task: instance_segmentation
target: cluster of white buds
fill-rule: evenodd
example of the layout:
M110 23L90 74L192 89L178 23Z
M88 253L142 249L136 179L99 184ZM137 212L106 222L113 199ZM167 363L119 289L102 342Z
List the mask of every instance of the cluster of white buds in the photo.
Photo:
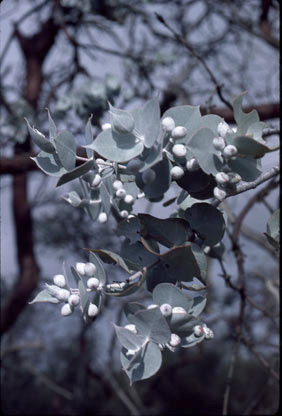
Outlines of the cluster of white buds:
M122 182L118 180L115 180L112 185L114 190L115 190L115 194L116 198L121 199L127 204L130 205L134 203L134 197L130 194L127 193L123 186ZM128 216L128 211L124 210L125 211L121 211L120 216L121 214L122 218L127 218Z
M213 144L216 149L222 152L222 155L226 161L227 160L234 158L238 152L238 150L235 146L230 144L226 144L225 140L228 133L236 132L237 128L232 129L225 121L218 123L217 131L219 135L220 136L216 136L213 140Z
M77 271L80 275L88 277L87 284L88 289L92 290L96 290L97 289L101 286L100 283L99 279L95 276L97 270L96 266L92 263L88 262L89 263L76 263L76 269Z
M68 316L72 314L75 307L76 306L80 303L80 298L78 294L74 294L69 290L65 288L66 284L66 280L63 274L57 274L53 276L53 281L57 289L53 287L52 290L53 293L58 300L62 302L65 302L61 309L61 314L64 316Z
M203 334L207 340L208 339L214 338L214 334L212 330L209 328L208 328L206 324L202 324L204 325L197 325L193 328L193 332L196 337L201 337Z

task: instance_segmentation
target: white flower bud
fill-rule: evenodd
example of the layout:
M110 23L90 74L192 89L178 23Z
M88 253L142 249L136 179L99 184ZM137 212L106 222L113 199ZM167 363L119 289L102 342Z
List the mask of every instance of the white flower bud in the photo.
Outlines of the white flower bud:
M233 172L229 172L228 174L229 178L229 182L232 184L236 184L240 182L242 179L242 177L237 173Z
M61 300L62 301L67 301L70 295L70 294L69 290L65 289L61 289L61 291L60 289L56 295L57 299Z
M86 263L84 267L85 275L88 276L94 276L96 271L96 267L93 263L89 262L87 263Z
M207 327L203 327L203 331L205 335L205 338L208 339L214 338L214 334L212 330L211 329Z
M122 199L126 196L126 192L124 188L119 188L116 192L116 197L120 199Z
M73 309L69 303L67 303L63 305L61 309L61 314L64 316L68 316L72 314L73 313Z
M211 247L209 246L205 246L203 250L203 251L205 254L209 254L210 250L211 252Z
M95 289L99 287L100 284L99 279L98 279L94 277L87 279L87 287L91 289Z
M233 145L227 145L223 150L223 155L227 158L231 158L231 157L236 155L238 153L238 149Z
M132 204L134 201L134 197L132 195L128 194L126 194L124 198L124 202L128 204Z
M101 212L98 217L98 219L99 223L100 223L102 224L107 222L107 214L103 212Z
M123 327L134 333L135 334L137 334L137 329L135 325L133 324L128 324Z
M216 147L214 148L218 150L222 150L224 149L226 145L225 141L222 136L218 136L213 139L213 146Z
M178 140L176 139L181 139L185 137L187 133L187 129L183 126L178 126L173 129L171 134L172 138Z
M190 160L186 162L186 169L191 172L195 171L200 169L200 166L198 162L195 158L194 158L190 159Z
M167 317L171 315L172 313L172 306L169 304L163 304L160 306L160 310L163 316Z
M227 133L232 131L232 130L228 124L224 121L218 124L217 131L220 136L224 138L225 138Z
M136 173L139 171L143 164L143 162L138 159L133 159L129 161L127 165L127 169L129 172Z
M176 306L178 307L173 307L172 310L172 314L181 313L187 314L186 313L188 312L182 307Z
M187 148L182 144L175 144L172 148L172 153L177 157L183 157L185 156L187 152Z
M204 333L204 331L203 326L199 325L196 325L193 329L194 335L197 337L199 337L203 335Z
M147 306L147 309L153 309L157 307L160 307L156 304L151 304Z
M175 123L172 117L165 117L161 122L161 126L163 130L168 132L172 131L175 127Z
M98 174L96 174L91 184L91 186L95 188L99 186L101 183L102 179L100 175Z
M226 196L226 192L225 191L220 189L217 187L216 186L213 190L214 197L220 201L223 201L224 200Z
M64 287L66 285L66 281L64 275L60 274L58 274L53 277L53 280L55 284L56 285L60 287Z
M103 164L105 162L102 158L98 158L95 160L97 164Z
M76 270L80 275L84 276L85 274L85 263L81 263L80 262L76 263Z
M233 127L232 130L234 133L237 133L238 128L237 127Z
M169 343L172 347L176 347L177 346L181 343L181 339L177 334L173 333L172 332L171 337Z
M80 299L79 295L75 294L71 294L68 299L68 302L70 306L77 306L79 304L80 300Z
M95 317L97 315L99 311L97 305L96 305L92 303L90 303L88 309L88 313L89 317Z
M121 181L117 180L116 179L113 183L113 187L115 191L116 189L116 191L121 188L123 188L123 185Z
M142 179L145 185L146 184L151 184L156 178L156 174L154 170L149 168L150 169L145 170L142 174Z
M184 174L184 170L180 167L178 166L174 166L171 170L171 172L170 170L171 176L172 178L177 180L178 179L182 178Z
M127 218L128 216L128 211L127 210L123 210L120 212L120 216L123 218Z
M228 184L230 179L229 178L228 174L227 174L224 172L218 172L215 176L216 182L220 185L224 185Z
M111 128L111 124L109 123L104 123L104 125L103 123L101 127L102 129L104 131Z

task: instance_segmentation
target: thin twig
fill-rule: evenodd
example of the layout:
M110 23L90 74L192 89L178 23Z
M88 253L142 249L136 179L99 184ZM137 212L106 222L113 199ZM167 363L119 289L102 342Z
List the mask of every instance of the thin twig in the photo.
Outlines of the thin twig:
M189 42L180 35L177 33L175 31L166 21L162 16L157 13L155 13L155 14L158 19L173 35L175 39L176 40L183 44L190 52L202 65L208 74L211 80L215 86L217 93L221 101L227 106L231 109L233 109L233 107L231 103L223 97L222 92L222 85L219 84L215 76L201 55L199 55Z

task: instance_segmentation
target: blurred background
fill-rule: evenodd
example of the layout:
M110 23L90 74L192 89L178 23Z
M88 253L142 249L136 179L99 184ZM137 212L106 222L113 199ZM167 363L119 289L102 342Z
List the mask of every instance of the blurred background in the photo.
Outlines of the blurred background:
M81 210L72 208L62 198L76 183L55 188L56 181L40 172L31 158L39 151L29 140L24 116L44 134L48 128L47 107L59 129L69 129L82 144L85 125L92 112L95 136L101 131L101 124L108 121L108 101L120 108L133 108L158 95L162 113L170 107L184 104L199 105L203 115L211 112L222 116L230 124L234 123L230 104L235 95L248 90L243 102L245 111L255 108L266 125L264 136L270 146L277 146L279 138L279 2L275 0L178 0L172 1L136 0L3 0L0 5L1 39L1 162L0 166L1 192L1 400L2 414L90 414L113 415L220 414L269 415L277 412L279 393L279 266L277 256L264 235L269 217L279 206L278 180L275 178L253 190L228 199L224 206L228 220L223 263L210 256L208 264L208 303L202 318L214 331L215 338L191 349L165 353L162 369L151 379L130 386L119 362L119 347L111 323L124 324L122 309L127 298L109 299L105 310L89 328L85 328L78 312L68 318L61 317L58 305L27 304L54 274L61 273L63 260L68 267L78 261L85 261L84 247L119 250L119 239L113 234L116 224L111 220L106 226L91 222ZM135 206L134 212L148 212L162 218L169 216L173 208L140 200ZM278 164L278 151L263 157L263 172ZM117 267L107 267L109 282L123 277ZM129 299L146 301L151 295L140 291ZM164 201L179 193L177 186L169 191Z

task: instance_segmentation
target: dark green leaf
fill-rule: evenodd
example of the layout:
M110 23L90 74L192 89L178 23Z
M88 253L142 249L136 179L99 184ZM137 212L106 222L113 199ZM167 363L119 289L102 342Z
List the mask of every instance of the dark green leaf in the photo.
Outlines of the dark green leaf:
M223 237L225 229L225 224L224 219L222 213L218 209L207 203L198 203L189 208L185 212L185 217L188 221L193 231L203 240L205 245L214 245L221 241Z
M237 173L241 176L243 181L250 182L254 181L255 180L259 177L261 173L261 169L260 168L257 160L251 157L242 158L238 157L234 160L232 160L228 161L228 164L232 171Z

